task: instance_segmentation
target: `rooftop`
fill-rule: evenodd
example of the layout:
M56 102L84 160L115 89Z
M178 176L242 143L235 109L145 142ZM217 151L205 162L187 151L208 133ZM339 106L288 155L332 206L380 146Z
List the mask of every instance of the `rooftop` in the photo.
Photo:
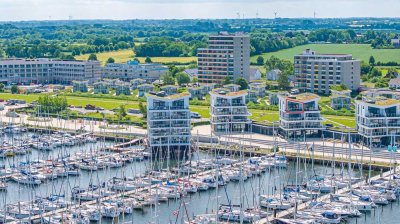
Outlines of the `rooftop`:
M213 89L210 93L221 96L225 96L230 97L246 95L248 93L247 90L243 90L235 92L231 92L229 89L225 88L215 88L217 89Z
M157 99L166 100L174 100L186 97L190 97L192 95L188 92L181 92L183 93L179 93L170 95L162 95L156 94L146 93L146 97L149 97Z
M299 101L309 101L313 100L320 99L320 97L318 95L310 93L301 93L303 94L291 95L280 95L288 99L291 99Z
M375 101L375 104L379 106L388 106L396 104L399 104L400 102L400 100L392 99L385 99L383 100L379 100Z

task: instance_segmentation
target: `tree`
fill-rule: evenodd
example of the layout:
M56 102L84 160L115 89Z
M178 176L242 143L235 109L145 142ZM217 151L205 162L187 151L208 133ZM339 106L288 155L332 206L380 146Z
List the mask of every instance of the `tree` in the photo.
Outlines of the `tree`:
M115 60L111 57L109 58L108 58L106 63L108 64L109 63L115 63Z
M225 76L224 80L223 80L222 84L225 85L231 84L231 80L229 76Z
M120 106L117 112L117 116L119 121L122 121L127 115L127 113L124 105L120 105Z
M139 104L139 108L140 112L143 116L145 118L147 118L147 109L140 100Z
M340 84L335 85L331 85L330 88L332 90L341 91L346 90L349 88L344 84Z
M197 83L198 82L198 78L197 77L193 77L192 79L192 83Z
M240 77L236 79L235 83L240 86L240 90L244 90L248 88L248 85L247 80L241 77Z
M19 93L19 90L17 85L13 85L11 88L11 92L12 94L16 94Z
M145 59L145 63L152 63L152 62L151 58L147 56Z
M278 83L279 88L284 89L288 89L290 85L289 78L289 74L286 72L282 72L279 76L277 81Z
M370 56L369 60L369 64L372 66L376 65L375 64L375 58L372 56Z
M164 85L174 85L175 83L175 79L171 74L167 73L168 74L163 75L161 78L163 82Z
M179 72L179 68L174 65L169 65L171 66L168 66L170 74L174 77L175 77L175 75Z
M187 74L183 72L180 72L176 74L176 79L178 83L178 85L180 85L190 83L190 78Z
M257 65L261 65L259 66L264 65L264 58L262 56L258 56L257 59Z
M374 68L373 68L370 73L370 76L373 77L378 77L378 78L382 77L382 73L380 69Z
M4 92L4 87L6 86L2 83L0 83L0 92Z
M88 60L97 60L97 58L96 54L93 54L93 53L89 55Z

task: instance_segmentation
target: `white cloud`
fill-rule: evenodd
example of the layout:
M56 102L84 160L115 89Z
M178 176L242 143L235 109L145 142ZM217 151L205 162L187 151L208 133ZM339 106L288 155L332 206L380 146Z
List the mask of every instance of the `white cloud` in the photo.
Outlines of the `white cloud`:
M384 0L380 1L372 0L0 0L0 20L4 21L15 20L31 20L56 19L68 19L69 15L76 19L171 19L175 18L179 19L186 18L236 18L238 12L246 17L255 17L257 12L260 18L273 18L275 10L282 17L312 17L315 10L318 17L394 17L398 15L397 9L400 8L400 0Z

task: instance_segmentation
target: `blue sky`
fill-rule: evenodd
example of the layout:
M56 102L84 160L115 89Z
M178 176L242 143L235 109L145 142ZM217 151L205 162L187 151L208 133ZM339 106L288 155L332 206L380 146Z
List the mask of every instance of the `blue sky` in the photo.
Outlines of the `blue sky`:
M312 17L315 10L318 17L330 18L335 17L400 17L400 0L286 0L0 0L0 21L4 21L62 19L68 19L70 15L74 19L167 19L206 18L237 18L239 13L241 17L250 18L255 18L258 12L258 17L263 18L274 18L274 12L278 12L278 16L283 17Z

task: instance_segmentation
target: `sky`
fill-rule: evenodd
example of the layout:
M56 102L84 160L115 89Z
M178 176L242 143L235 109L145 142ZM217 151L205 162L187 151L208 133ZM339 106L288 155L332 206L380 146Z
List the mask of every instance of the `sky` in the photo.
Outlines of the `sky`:
M278 16L290 18L299 17L313 17L315 11L318 18L361 17L400 17L400 0L0 0L0 21L43 20L66 20L70 18L75 19L112 19L116 20L135 19L199 19L238 18L238 15L245 18L268 18L273 18L276 11Z

